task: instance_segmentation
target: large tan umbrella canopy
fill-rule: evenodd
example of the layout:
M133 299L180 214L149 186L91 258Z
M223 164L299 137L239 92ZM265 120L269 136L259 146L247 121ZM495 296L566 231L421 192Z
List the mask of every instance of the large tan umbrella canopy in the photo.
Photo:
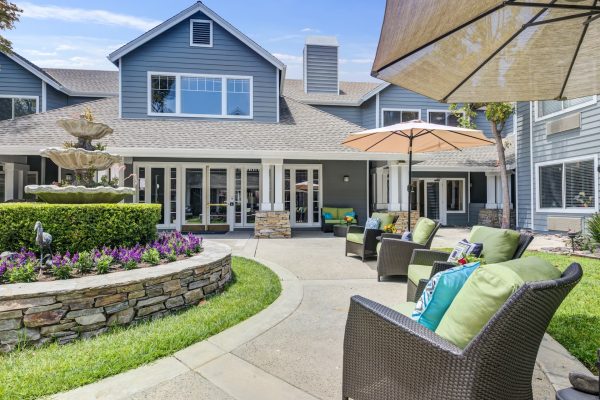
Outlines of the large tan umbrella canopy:
M427 123L420 120L414 120L408 122L396 124L351 134L343 141L344 145L367 152L401 153L408 154L409 175L407 189L409 193L408 200L408 210L411 210L411 198L410 194L412 178L412 156L414 152L419 153L452 150L460 150L464 148L477 147L493 144L480 130L471 129ZM408 212L407 229L410 230L412 213Z
M387 0L385 15L376 57L372 69L373 76L443 102L487 102L539 100L577 98L600 93L600 0L535 0L531 1L499 0Z

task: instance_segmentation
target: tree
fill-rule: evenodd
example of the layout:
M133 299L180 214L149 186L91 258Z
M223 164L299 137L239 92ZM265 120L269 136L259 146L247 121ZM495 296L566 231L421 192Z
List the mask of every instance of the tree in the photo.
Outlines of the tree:
M0 0L0 31L9 30L14 29L14 23L19 20L19 15L23 12L16 4L12 3L7 0ZM12 53L12 45L11 41L0 35L0 52L8 53Z
M510 228L510 195L508 173L506 166L506 161L504 144L502 140L502 132L505 127L507 121L514 112L514 106L510 103L468 103L461 106L452 103L450 108L453 113L458 119L459 125L466 128L477 128L473 118L476 116L476 110L483 107L486 109L485 113L486 119L490 122L493 135L495 140L498 157L503 195L503 207L501 228Z

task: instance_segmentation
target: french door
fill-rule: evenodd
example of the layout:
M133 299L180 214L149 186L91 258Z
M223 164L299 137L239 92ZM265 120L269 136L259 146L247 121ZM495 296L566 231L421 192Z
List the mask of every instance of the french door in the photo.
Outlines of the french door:
M236 227L245 227L254 226L256 212L259 211L260 203L260 191L261 171L259 168L245 167L235 168L234 179L234 190L235 194L234 201L234 218Z
M161 205L161 213L159 222L157 227L163 229L176 229L179 223L177 207L178 201L178 193L177 189L178 175L178 171L176 167L151 166L147 165L141 165L137 167L138 189L135 201L142 203L152 203Z
M287 167L284 170L284 209L290 212L291 225L299 227L306 226L320 226L320 210L322 202L321 179L321 168L314 166L307 167L301 166Z
M184 194L183 213L184 216L183 223L188 230L202 229L208 225L228 225L228 169L225 167L212 167L204 165L205 166L194 166L190 167L184 166L184 177L183 190Z

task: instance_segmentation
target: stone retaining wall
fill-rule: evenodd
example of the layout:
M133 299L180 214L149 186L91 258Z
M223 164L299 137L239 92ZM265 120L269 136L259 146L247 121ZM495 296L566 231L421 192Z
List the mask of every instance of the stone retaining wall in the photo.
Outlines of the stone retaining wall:
M254 234L255 238L291 238L291 231L290 216L288 211L260 211L255 214L255 229Z
M159 266L61 281L41 282L5 285L0 286L0 351L10 352L20 343L37 345L52 341L63 344L78 338L89 338L104 333L110 326L132 324L160 317L181 309L198 304L206 296L220 292L231 279L231 250L225 245L204 241L204 252L191 258Z

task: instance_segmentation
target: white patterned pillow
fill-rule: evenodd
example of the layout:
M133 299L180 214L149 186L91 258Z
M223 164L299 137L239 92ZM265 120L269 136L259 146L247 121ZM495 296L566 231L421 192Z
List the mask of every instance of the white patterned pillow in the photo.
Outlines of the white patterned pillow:
M369 217L365 223L365 230L370 229L379 229L381 222L381 220L380 219L375 217L376 218L371 217L370 219Z
M472 243L465 239L462 239L455 247L451 253L447 261L449 262L456 263L461 259L469 255L476 257L480 256L483 249L483 243Z

